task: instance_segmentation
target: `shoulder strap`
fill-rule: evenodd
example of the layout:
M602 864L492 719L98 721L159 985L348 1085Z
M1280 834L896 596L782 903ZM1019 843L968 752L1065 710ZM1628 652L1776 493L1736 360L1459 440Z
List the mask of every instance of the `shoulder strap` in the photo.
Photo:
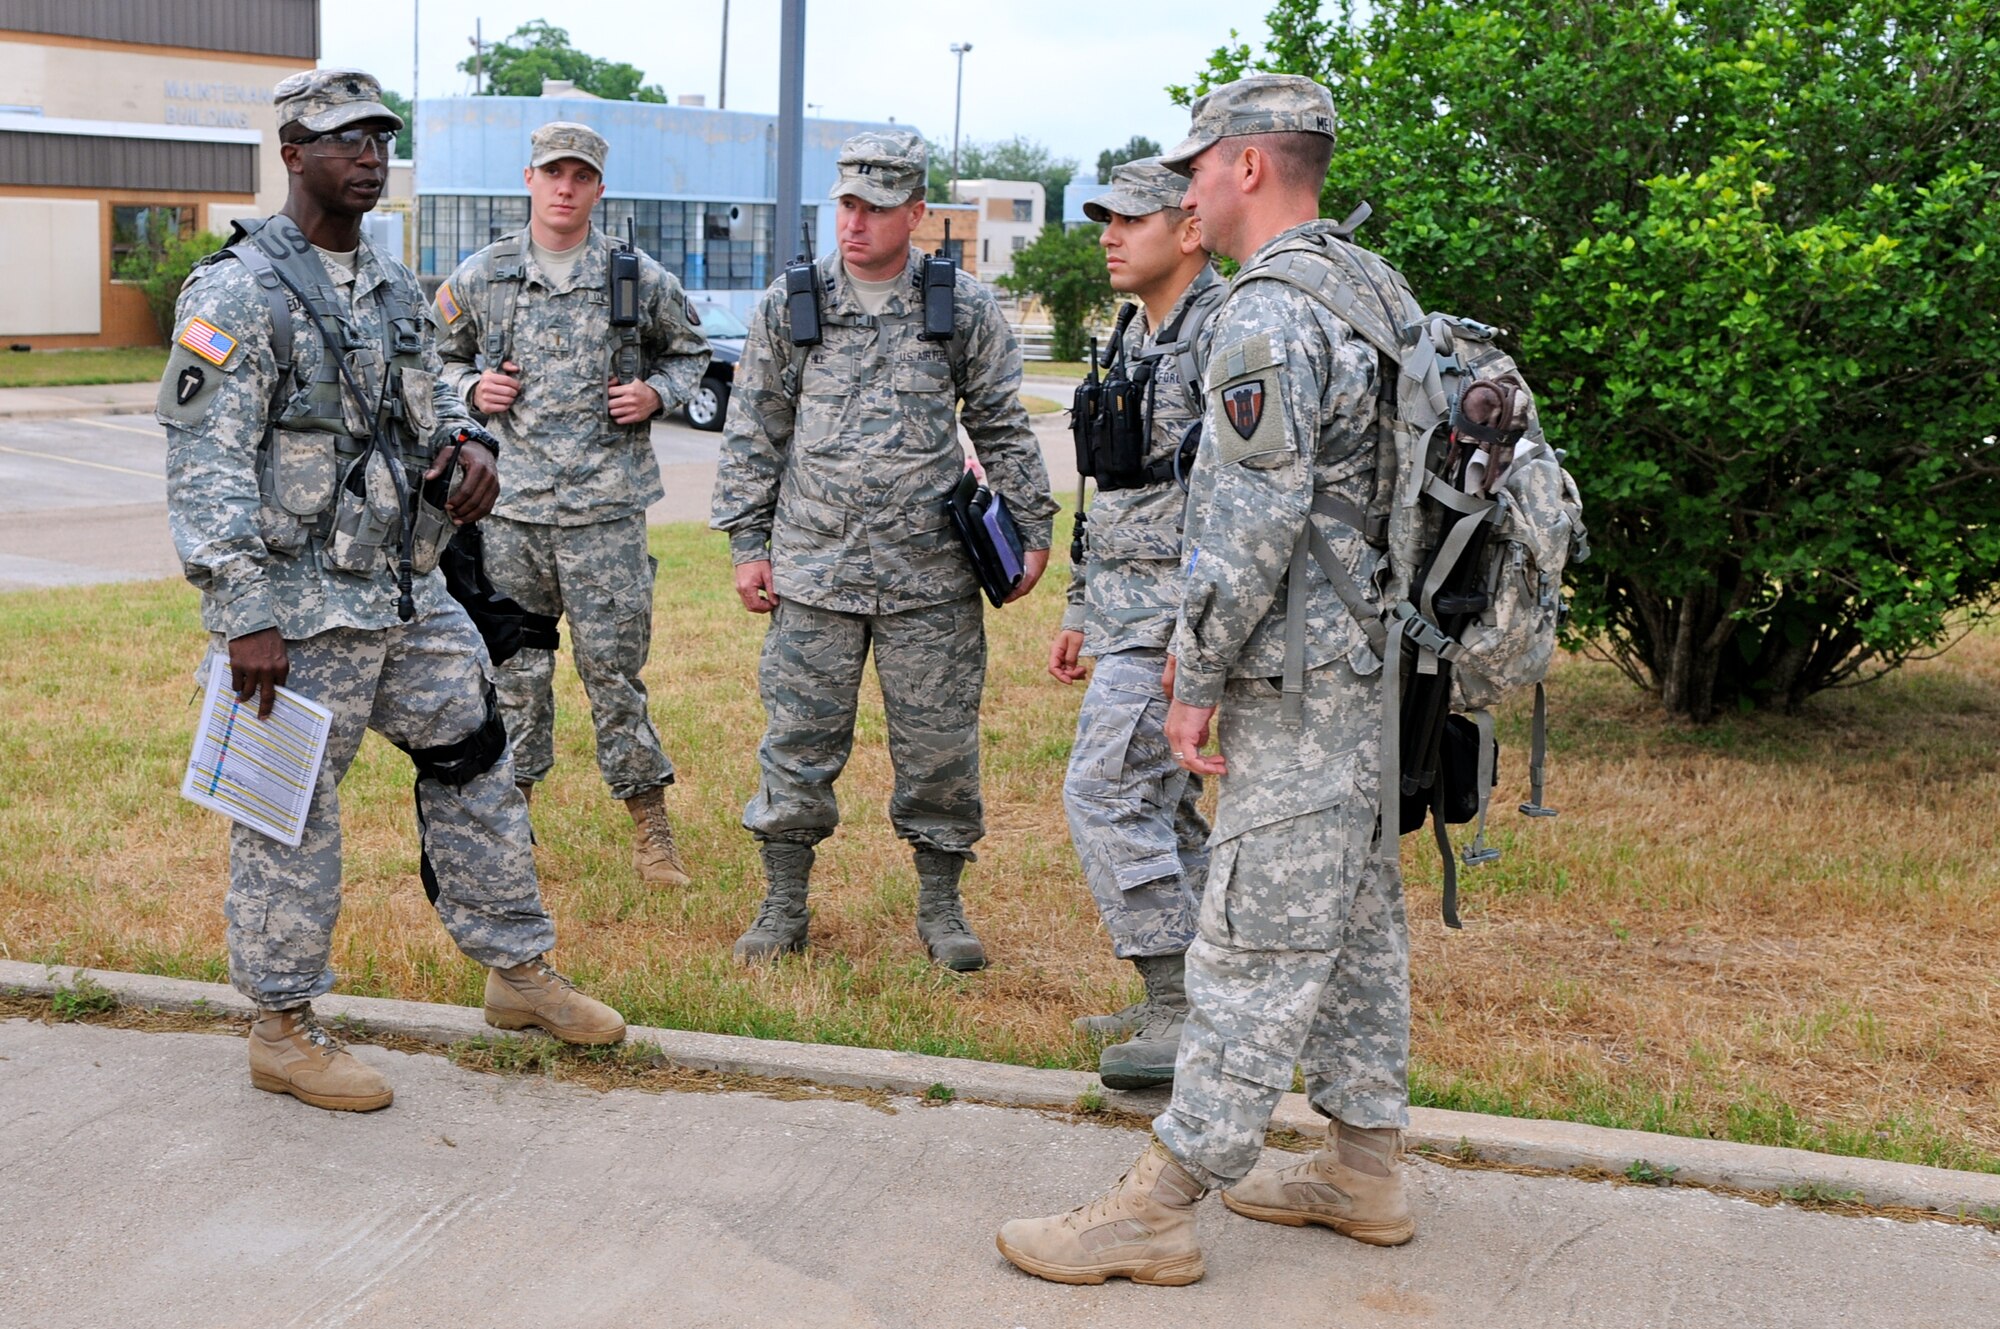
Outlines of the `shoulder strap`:
M272 416L276 416L276 405L287 390L293 366L294 331L290 308L279 276L270 258L254 245L238 241L223 251L240 261L255 279L267 305L272 324L271 349L278 370L277 385L274 392Z
M491 247L493 262L487 277L488 283L504 283L509 286L504 314L497 319L489 318L482 348L488 366L497 372L501 364L511 358L512 336L521 289L525 276L525 258L520 232L501 236Z

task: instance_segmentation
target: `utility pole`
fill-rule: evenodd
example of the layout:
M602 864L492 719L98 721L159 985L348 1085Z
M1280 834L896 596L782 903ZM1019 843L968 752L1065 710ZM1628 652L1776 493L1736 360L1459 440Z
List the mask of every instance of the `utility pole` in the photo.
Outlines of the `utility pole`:
M722 7L721 43L718 102L718 109L726 109L727 71L730 6L730 0L723 0Z
M963 71L963 56L972 49L971 43L952 43L949 49L957 59L957 86L955 94L952 169L952 182L950 202L958 203L960 124L962 101Z
M811 243L802 235L801 188L803 121L803 64L805 37L805 0L781 0L780 77L777 152L776 207L773 235L773 257L782 264L788 252L806 253ZM792 247L795 241L803 241L795 251Z
M411 103L413 111L420 92L419 82L420 78L420 38L421 0L413 0L412 85Z
M475 49L475 66L474 70L475 82L474 95L480 95L483 91L483 57L485 47L481 19L475 18L475 34L470 40Z

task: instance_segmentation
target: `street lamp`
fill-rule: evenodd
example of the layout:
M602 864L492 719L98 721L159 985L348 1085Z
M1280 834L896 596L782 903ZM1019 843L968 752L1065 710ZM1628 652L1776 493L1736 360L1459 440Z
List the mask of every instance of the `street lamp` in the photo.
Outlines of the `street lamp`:
M951 203L957 203L959 165L960 121L962 102L963 70L963 56L972 49L971 43L952 43L949 49L957 59L957 85L955 95Z

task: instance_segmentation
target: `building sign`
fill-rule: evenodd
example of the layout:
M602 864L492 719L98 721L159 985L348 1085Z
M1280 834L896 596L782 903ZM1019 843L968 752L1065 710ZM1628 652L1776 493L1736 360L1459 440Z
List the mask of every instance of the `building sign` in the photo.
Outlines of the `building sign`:
M166 102L164 122L168 124L243 129L252 128L248 107L270 104L272 91L267 87L214 81L167 79L163 82Z

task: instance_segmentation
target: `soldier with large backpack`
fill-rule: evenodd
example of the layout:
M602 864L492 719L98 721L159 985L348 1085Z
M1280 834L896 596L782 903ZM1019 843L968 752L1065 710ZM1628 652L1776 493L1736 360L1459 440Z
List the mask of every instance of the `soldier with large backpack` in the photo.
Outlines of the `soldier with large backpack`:
M1005 1224L997 1244L1018 1267L1054 1281L1186 1284L1203 1276L1193 1206L1214 1187L1237 1214L1284 1225L1318 1224L1372 1245L1399 1245L1415 1233L1397 1162L1400 1130L1407 1123L1408 941L1396 848L1405 807L1445 820L1467 791L1484 813L1491 725L1475 725L1470 777L1439 758L1452 707L1479 705L1542 677L1553 649L1562 569L1582 535L1577 494L1539 434L1527 388L1480 324L1422 312L1400 273L1349 239L1365 210L1340 225L1317 217L1335 129L1329 93L1301 76L1261 75L1222 86L1194 103L1191 136L1164 160L1192 177L1187 196L1210 248L1243 264L1212 323L1205 380L1208 407L1190 506L1183 601L1168 660L1169 744L1187 770L1221 778L1208 885L1186 968L1190 1009L1168 1109L1154 1120L1154 1140L1112 1192L1069 1214ZM1329 1128L1327 1147L1291 1167L1252 1174L1270 1113L1297 1070ZM1220 751L1202 754L1217 720Z

